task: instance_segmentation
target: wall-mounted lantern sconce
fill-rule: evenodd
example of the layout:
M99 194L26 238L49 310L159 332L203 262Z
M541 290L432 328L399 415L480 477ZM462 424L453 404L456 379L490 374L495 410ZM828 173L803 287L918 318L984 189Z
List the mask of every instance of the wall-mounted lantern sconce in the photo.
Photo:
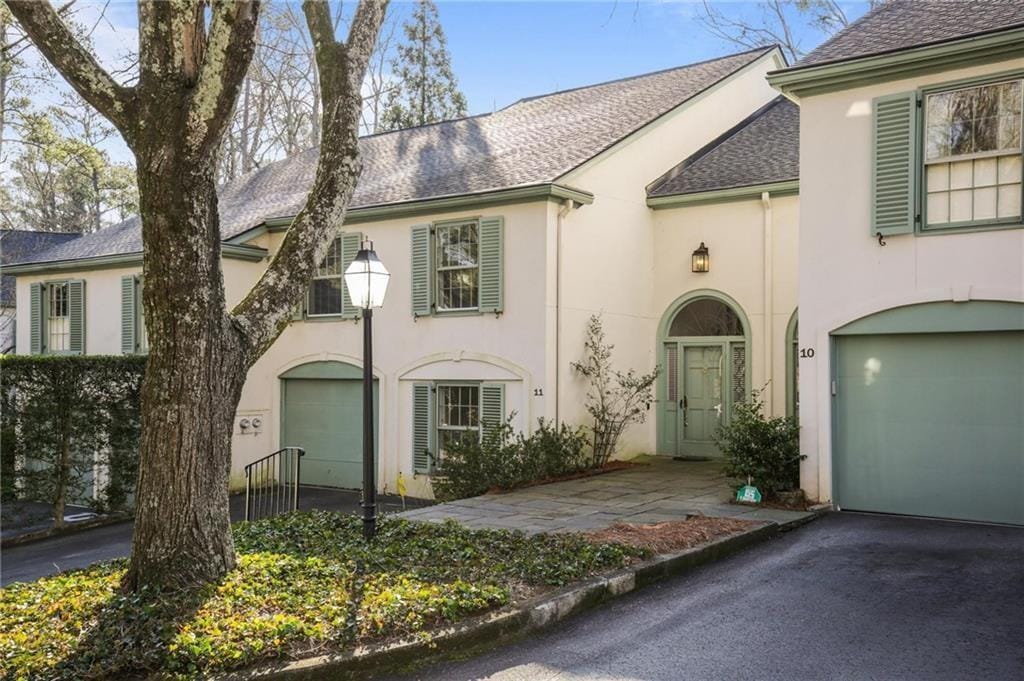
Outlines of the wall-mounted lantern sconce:
M692 254L692 272L697 273L707 273L710 269L709 249L705 246L704 242L701 242L699 247Z

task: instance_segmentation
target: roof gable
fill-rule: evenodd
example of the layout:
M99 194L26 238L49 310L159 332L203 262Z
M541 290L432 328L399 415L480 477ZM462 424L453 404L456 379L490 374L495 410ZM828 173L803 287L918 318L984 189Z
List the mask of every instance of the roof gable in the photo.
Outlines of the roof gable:
M766 184L799 179L799 108L789 100L780 96L673 168L649 186L648 197L659 197L690 194Z
M350 208L361 208L488 192L552 182L688 100L776 49L767 47L645 75L524 99L494 113L365 137L360 140L364 166ZM313 149L267 166L223 186L218 193L222 235L226 241L270 219L297 214L305 201L316 170L318 151ZM66 244L26 262L48 262L142 251L139 220L134 219L87 236L75 244Z
M792 68L797 69L931 45L1024 26L1024 3L1019 0L890 0L882 3L811 52Z

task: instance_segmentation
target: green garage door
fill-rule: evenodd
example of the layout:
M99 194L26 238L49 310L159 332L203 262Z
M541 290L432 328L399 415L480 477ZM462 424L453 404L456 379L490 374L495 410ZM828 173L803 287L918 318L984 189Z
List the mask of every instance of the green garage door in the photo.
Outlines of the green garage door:
M835 502L843 509L873 511L1005 523L1024 524L1024 333L1015 331L967 333L925 333L837 337L834 464Z
M281 446L300 446L306 450L301 462L301 480L302 484L350 488L359 488L362 484L362 382L354 379L327 379L287 378L282 381L282 401L283 409ZM375 381L375 400L374 417L378 421L377 396L377 385Z

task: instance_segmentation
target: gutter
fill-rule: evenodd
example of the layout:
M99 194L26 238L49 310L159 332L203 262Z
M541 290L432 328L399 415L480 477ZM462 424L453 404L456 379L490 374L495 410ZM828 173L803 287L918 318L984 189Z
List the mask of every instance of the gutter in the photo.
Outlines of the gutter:
M761 197L763 212L763 231L764 263L763 267L764 315L764 358L766 370L766 376L774 378L773 348L772 340L774 336L773 329L774 322L773 259L774 240L771 196L769 192L762 192ZM762 396L766 413L773 414L773 400L774 386L770 386Z
M697 205L739 200L758 199L766 192L777 196L795 194L799 193L799 183L797 179L782 181L684 194L648 197L646 201L647 206L656 210L691 205Z
M553 182L470 194L438 197L429 199L351 208L346 213L344 224L356 224L489 206L545 200L565 201L570 200L581 205L588 205L594 202L594 194L566 185ZM267 232L272 233L286 231L296 216L288 215L266 219L263 223L229 238L227 243L242 243Z
M1024 50L1024 26L933 45L928 45L841 61L793 67L769 72L766 77L771 85L791 99L820 94L923 74L1020 57Z
M67 271L77 271L141 265L143 260L142 251L82 258L9 265L3 266L2 271L3 275L17 275ZM222 257L258 263L268 257L269 253L266 249L254 246L221 243Z

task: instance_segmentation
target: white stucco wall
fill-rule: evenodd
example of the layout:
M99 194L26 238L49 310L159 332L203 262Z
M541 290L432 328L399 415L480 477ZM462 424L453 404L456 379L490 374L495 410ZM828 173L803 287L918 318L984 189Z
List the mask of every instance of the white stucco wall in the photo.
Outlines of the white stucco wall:
M585 422L585 383L575 375L568 363L581 358L586 324L592 314L601 313L608 342L615 345L614 358L618 368L650 371L655 365L656 328L666 303L687 292L688 281L674 280L659 270L679 271L655 243L656 213L646 205L646 186L778 95L765 81L765 73L782 65L773 52L744 69L723 86L709 90L565 177L565 182L595 194L594 203L569 214L562 223L562 314L560 378L562 387L560 417L568 422ZM654 452L656 435L655 408L652 404L646 423L627 430L621 442L620 456ZM675 254L687 263L696 243Z
M1024 68L1024 57L989 65L954 70L805 98L801 100L800 346L814 349L814 358L801 360L800 377L801 450L807 457L801 468L801 485L812 499L831 500L831 434L830 332L848 322L881 310L919 302L974 299L1024 301L1024 229L891 236L883 248L870 233L872 128L872 99L883 95L911 91L920 87L999 73Z
M747 350L751 389L761 390L767 413L774 415L786 415L786 333L788 324L797 304L797 242L799 199L796 195L769 196L767 205L759 198L659 210L655 212L654 243L654 290L653 309L658 312L656 326L678 298L693 291L709 289L723 294L736 301L750 325L751 345ZM709 248L711 267L708 273L692 273L691 254L702 242ZM771 253L766 287L766 246ZM655 351L656 337L651 338L651 352Z
M412 473L412 383L417 380L463 380L504 382L506 387L506 411L516 412L515 427L526 430L546 411L545 397L533 397L533 386L542 384L545 370L545 315L547 202L542 201L463 212L444 213L348 226L343 231L360 231L374 241L374 248L391 273L385 306L374 314L374 368L380 383L379 488L394 492L399 471L405 477L410 496L429 494L429 479ZM411 227L416 224L493 215L504 216L504 311L499 317L492 314L442 315L413 319L411 304ZM362 367L362 325L353 320L308 320L291 324L251 370L239 405L238 418L260 416L263 425L258 434L242 434L236 424L233 446L233 485L241 484L245 464L280 447L281 373L309 361L336 360ZM282 237L277 233L260 244L275 250Z

